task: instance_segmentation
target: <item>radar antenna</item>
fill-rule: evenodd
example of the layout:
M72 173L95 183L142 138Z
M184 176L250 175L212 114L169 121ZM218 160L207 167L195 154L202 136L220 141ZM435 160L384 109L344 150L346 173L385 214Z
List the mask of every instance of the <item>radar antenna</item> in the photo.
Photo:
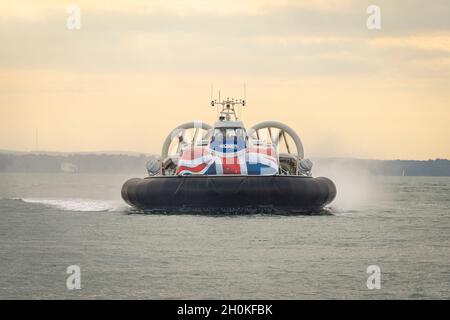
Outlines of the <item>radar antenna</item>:
M247 105L245 99L240 99L228 98L224 100L220 100L220 97L219 100L215 99L211 101L211 106L216 106L214 105L222 106L222 110L220 112L219 120L222 121L238 120L238 118L235 110L235 106L243 106Z

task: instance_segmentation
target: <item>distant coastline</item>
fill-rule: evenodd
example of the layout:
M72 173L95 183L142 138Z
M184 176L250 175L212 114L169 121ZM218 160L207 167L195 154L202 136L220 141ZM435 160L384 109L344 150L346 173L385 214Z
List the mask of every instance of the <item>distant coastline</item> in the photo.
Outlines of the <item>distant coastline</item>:
M0 172L26 172L30 173L34 172L51 173L63 172L74 173L134 173L144 175L146 162L156 157L155 155L123 152L108 152L82 153L66 153L28 152L0 151ZM382 176L450 176L450 160L446 159L422 160L373 160L346 158L318 158L313 160L315 168L322 168L333 167L352 168L363 171L368 174Z

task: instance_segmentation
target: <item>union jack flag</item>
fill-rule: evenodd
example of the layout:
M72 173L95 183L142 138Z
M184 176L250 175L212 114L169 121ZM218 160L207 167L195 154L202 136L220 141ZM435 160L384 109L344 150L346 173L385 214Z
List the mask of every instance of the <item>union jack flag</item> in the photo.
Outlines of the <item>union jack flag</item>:
M239 175L273 175L278 173L278 163L275 148L270 145L261 146L257 145L245 148L245 143L236 142L229 144L216 144L212 143L208 147L189 146L183 149L179 158L176 173L178 175L198 174L211 175L226 175L230 174Z

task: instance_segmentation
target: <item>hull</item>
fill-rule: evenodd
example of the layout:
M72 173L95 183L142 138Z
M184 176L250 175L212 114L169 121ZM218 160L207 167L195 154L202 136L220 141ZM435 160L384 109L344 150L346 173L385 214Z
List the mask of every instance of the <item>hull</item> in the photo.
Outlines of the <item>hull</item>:
M187 176L156 176L143 179L139 178L130 179L122 187L122 197L128 204L137 209L150 212L171 213L241 214L250 213L276 213L281 214L318 213L336 197L336 187L330 179L321 177L317 178L296 176L249 176L235 175L221 176L189 175Z

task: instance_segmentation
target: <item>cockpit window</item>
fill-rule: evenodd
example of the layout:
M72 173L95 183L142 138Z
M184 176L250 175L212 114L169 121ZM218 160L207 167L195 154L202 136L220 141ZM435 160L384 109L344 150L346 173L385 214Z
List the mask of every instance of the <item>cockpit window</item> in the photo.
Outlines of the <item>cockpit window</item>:
M241 128L216 128L214 131L212 138L212 141L224 141L224 137L225 137L225 141L244 140L245 140L246 136L246 134L245 129Z
M220 143L223 139L223 130L221 129L215 129L212 137L212 141L220 141Z
M245 130L241 128L237 128L235 132L236 132L236 137L239 139L243 139L244 141L246 137L246 133Z
M234 139L236 137L236 133L235 129L226 129L226 137L227 141Z

